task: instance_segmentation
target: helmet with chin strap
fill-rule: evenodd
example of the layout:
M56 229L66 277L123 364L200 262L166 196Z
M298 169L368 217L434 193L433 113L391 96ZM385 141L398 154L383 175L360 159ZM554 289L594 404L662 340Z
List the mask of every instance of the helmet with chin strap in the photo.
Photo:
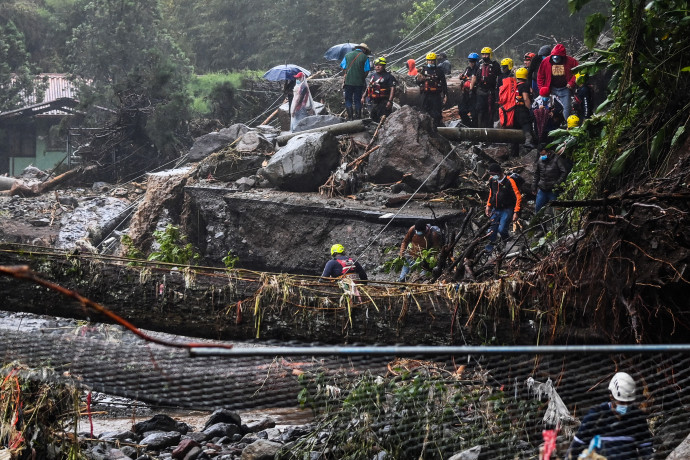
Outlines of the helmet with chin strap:
M341 244L334 244L331 248L331 255L333 256L337 254L343 254L345 251L345 249L343 245Z

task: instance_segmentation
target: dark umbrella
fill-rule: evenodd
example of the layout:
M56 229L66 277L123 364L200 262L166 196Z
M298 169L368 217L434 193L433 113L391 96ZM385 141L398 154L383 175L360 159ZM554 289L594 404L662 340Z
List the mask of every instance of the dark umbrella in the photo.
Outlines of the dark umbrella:
M328 60L332 60L341 61L347 53L353 50L357 45L353 43L343 43L334 46L328 49L324 55L324 59Z
M297 73L301 72L305 74L305 76L311 76L310 72L303 68L299 66L292 64L286 64L282 65L276 66L268 70L263 76L263 78L272 81L294 80Z

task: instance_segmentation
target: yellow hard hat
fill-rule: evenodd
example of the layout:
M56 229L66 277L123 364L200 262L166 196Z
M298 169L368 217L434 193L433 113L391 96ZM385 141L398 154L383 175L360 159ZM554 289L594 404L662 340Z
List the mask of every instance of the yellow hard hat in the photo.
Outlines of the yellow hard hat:
M584 84L587 78L587 76L586 74L576 73L575 75L576 83L579 84Z
M480 54L492 54L492 48L488 47L485 47L481 49Z
M579 126L580 120L578 116L576 115L570 115L567 119L567 128L574 128Z
M517 69L515 73L515 77L518 79L527 79L528 75L528 69L524 67L520 67L522 68Z
M513 66L513 60L510 58L505 58L501 61L500 65L503 66L507 66L509 70L512 70Z
M339 244L334 244L331 248L331 254L332 256L336 254L341 254L345 252L345 249L343 245Z
M374 61L374 65L380 65L384 66L388 63L387 62L385 58L386 57L379 57Z
M426 56L426 60L435 60L437 59L437 55L433 52L429 52Z

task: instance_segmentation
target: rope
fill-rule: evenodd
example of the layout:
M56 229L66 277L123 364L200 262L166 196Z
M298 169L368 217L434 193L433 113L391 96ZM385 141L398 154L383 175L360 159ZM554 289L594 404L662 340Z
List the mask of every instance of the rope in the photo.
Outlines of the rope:
M391 218L386 224L379 232L379 233L372 238L369 243L360 253L355 259L355 262L359 260L362 256L372 245L388 227L419 191L447 158L457 149L457 145L451 149L451 150L437 165L414 192L410 197L403 205Z

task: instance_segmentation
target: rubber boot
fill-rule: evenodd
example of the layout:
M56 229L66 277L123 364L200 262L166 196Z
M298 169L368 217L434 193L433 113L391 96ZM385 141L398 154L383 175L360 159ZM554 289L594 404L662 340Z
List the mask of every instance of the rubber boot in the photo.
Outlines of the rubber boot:
M347 119L348 121L352 121L353 119L353 109L351 106L350 108L346 108L347 114Z

